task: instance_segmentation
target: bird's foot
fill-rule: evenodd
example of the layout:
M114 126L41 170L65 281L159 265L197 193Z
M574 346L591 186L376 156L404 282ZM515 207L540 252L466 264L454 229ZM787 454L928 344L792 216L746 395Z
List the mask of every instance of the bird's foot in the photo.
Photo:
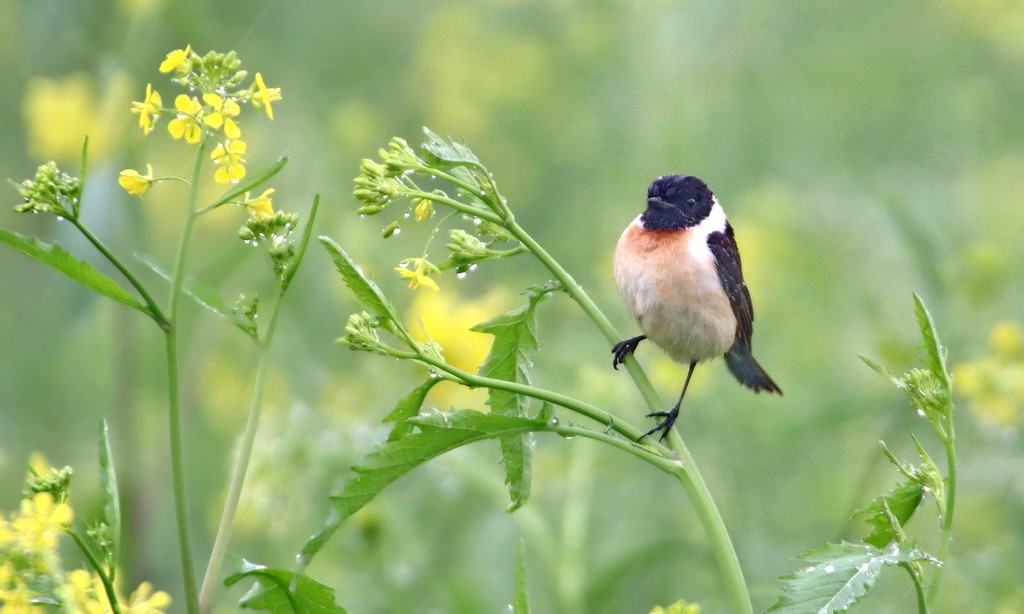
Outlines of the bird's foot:
M662 417L665 419L654 427L642 435L637 441L643 440L645 438L662 430L659 440L664 441L679 415L679 407L678 405L667 411L653 412L646 414L646 417Z
M613 358L612 365L614 369L618 369L619 365L623 364L627 356L633 353L641 341L647 338L646 335L640 335L638 336L629 338L619 342L612 348Z

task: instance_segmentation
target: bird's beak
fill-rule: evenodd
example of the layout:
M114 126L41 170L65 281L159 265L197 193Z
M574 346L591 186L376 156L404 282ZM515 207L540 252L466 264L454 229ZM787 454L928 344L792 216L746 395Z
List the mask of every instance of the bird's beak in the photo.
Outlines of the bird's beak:
M667 209L672 206L661 199L656 197L652 197L647 199L647 204L649 208L660 209Z

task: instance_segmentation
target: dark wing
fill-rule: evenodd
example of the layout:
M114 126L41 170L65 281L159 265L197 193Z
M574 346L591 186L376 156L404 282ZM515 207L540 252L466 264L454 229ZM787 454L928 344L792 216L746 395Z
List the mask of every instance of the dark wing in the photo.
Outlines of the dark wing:
M712 232L707 239L707 244L715 258L718 275L724 290L728 297L737 322L737 338L745 342L746 347L750 347L754 315L751 299L743 277L740 256L731 225L727 221L724 232Z

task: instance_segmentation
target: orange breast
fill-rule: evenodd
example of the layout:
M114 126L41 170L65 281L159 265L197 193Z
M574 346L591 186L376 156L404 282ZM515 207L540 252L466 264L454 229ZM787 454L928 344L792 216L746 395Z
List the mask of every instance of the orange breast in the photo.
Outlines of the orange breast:
M636 320L645 334L677 361L705 360L725 353L734 342L736 331L736 319L719 279L713 256L707 246L705 237L699 236L691 229L676 231L645 231L637 221L625 230L619 241L615 256L615 279L628 311Z

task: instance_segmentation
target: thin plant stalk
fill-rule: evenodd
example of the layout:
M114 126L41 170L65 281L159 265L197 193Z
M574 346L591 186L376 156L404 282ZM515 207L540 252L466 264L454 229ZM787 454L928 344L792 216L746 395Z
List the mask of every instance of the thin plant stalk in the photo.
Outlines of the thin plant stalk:
M953 420L949 419L946 426L947 436L944 440L947 459L947 486L946 503L944 513L941 540L937 558L944 564L937 567L930 583L927 601L929 605L934 605L937 596L944 567L948 563L947 559L951 542L954 511L956 497L957 471L954 443L955 438Z
M258 427L266 383L266 376L270 362L270 354L284 297L306 253L319 204L319 195L314 200L296 256L281 280L278 297L271 314L263 340L259 344L260 349L257 370L249 412L238 455L230 480L224 508L200 592L200 607L202 612L208 612L212 606L210 601L229 541L253 449Z
M165 331L165 340L168 374L168 403L169 439L175 511L187 612L191 614L199 613L199 605L190 534L184 475L180 407L180 390L178 370L177 331L179 324L178 311L189 244L196 216L197 188L202 169L206 144L205 138L200 144L196 154L186 206L186 215L173 270L167 312L170 325Z
M121 614L121 608L111 576L105 569L103 565L81 535L76 530L71 530L69 533L99 577L103 586L113 614Z

